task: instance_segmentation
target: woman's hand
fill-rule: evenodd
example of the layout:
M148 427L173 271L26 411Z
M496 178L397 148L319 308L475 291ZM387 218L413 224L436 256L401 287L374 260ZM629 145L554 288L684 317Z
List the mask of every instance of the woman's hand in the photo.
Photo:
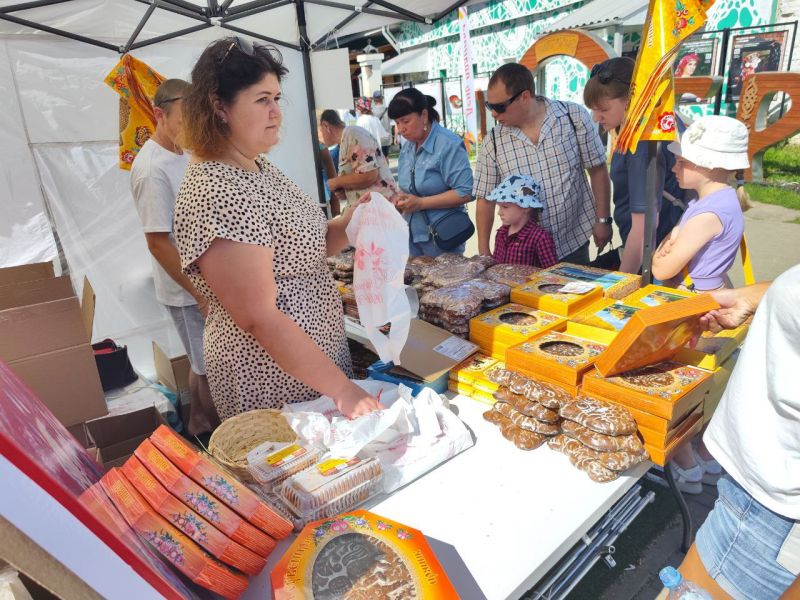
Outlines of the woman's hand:
M410 194L405 193L395 196L394 202L400 212L407 214L412 214L421 210L424 210L423 199L420 197Z
M741 325L751 317L755 311L758 303L738 289L723 289L711 292L712 297L720 305L720 309L713 310L700 318L700 322L704 329L709 330L715 333L725 329L733 329Z
M332 192L337 189L341 187L340 183L340 179L337 175L336 177L332 177L327 179L327 183L328 189Z
M343 394L333 399L339 411L349 418L353 419L377 410L383 410L385 407L374 397L369 394L357 385L351 382L350 386Z

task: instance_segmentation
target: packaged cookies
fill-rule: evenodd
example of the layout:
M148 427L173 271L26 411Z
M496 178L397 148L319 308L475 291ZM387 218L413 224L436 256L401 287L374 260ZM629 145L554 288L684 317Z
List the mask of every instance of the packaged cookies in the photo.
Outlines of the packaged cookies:
M228 506L241 515L254 525L277 539L283 539L293 530L292 524L279 515L266 503L232 476L224 472L208 458L200 453L167 426L161 425L150 437L151 442L174 464L182 471Z
M382 469L379 461L373 458L365 459L355 457L351 459L328 458L287 479L280 488L280 495L292 511L307 522L337 514L353 508L365 501L379 491L382 478Z
M541 271L538 268L526 265L508 264L499 264L486 269L484 276L486 279L507 285L511 288L523 284L533 275Z
M288 477L303 470L318 461L322 455L321 451L315 447L295 442L266 442L252 449L247 455L248 469L258 483L269 488L279 485Z
M580 397L574 402L562 407L559 412L561 417L574 421L593 431L603 434L616 436L636 433L637 425L630 412L622 406L590 397Z

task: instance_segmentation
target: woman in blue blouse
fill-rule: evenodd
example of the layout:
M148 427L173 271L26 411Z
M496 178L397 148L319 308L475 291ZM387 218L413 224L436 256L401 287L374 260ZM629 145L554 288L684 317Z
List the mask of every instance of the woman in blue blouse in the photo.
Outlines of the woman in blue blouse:
M436 100L414 88L405 88L395 95L388 108L388 115L396 124L398 132L407 140L401 148L398 170L398 181L401 192L394 197L395 204L410 225L410 255L415 256L437 256L444 251L437 246L429 233L428 222L433 223L450 211L466 211L465 204L471 200L473 176L465 146L460 137L439 125L439 115L434 108ZM464 253L463 244L453 252Z

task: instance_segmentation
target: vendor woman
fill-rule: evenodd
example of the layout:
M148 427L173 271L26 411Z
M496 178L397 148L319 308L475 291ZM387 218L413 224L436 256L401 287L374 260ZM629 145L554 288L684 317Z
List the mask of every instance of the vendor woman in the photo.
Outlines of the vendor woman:
M222 420L251 409L280 408L286 403L311 400L323 394L331 398L342 412L352 418L380 407L379 402L350 381L351 362L344 332L341 299L324 259L347 246L345 231L356 205L342 216L326 222L317 204L263 155L278 143L281 120L281 78L287 73L277 50L239 38L225 38L209 44L193 68L191 85L183 100L185 145L193 152L176 203L174 231L184 271L210 303L204 334L206 366L213 400Z
M644 223L648 197L646 187L647 144L640 144L636 152L614 153L611 161L610 176L613 183L614 220L617 224L623 246L623 250L620 271L637 274L641 269L643 257ZM623 124L635 62L626 56L609 59L593 67L590 78L584 90L584 103L592 112L593 118L607 132L617 129ZM657 243L680 221L685 193L678 184L672 169L675 162L675 156L663 144L658 156L659 177L654 195L660 206Z
M436 100L414 88L406 88L397 93L389 104L388 111L389 117L395 121L398 133L408 140L402 145L398 167L398 184L402 192L393 200L410 225L410 255L415 256L437 256L446 250L437 246L431 235L429 224L434 224L449 212L456 211L466 212L466 203L471 200L473 177L465 145L460 137L439 125L439 116L435 108ZM451 251L458 253L464 253L464 244Z

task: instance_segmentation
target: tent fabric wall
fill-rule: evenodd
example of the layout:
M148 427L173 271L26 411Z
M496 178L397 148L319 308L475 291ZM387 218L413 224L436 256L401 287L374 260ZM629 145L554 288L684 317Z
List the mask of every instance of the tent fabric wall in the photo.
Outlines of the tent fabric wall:
M167 350L179 354L182 349L164 308L155 301L150 257L129 189L129 172L117 168L118 122L118 96L101 81L119 59L115 53L74 41L55 38L46 39L6 39L0 48L0 79L9 109L0 113L3 141L1 152L7 194L0 221L2 240L1 266L52 259L57 254L44 203L49 207L73 282L78 290L85 275L89 277L97 296L94 338L110 337L129 345L135 366L148 375L152 370L150 341L154 339ZM307 169L313 151L301 57L299 51L281 50L289 73L282 85L287 104L284 113L282 141L268 157L307 192L317 198L314 169ZM204 40L174 40L138 50L133 54L166 76L188 78L192 66L208 42ZM5 231L6 226L13 233L13 245ZM18 202L28 196L31 202Z

